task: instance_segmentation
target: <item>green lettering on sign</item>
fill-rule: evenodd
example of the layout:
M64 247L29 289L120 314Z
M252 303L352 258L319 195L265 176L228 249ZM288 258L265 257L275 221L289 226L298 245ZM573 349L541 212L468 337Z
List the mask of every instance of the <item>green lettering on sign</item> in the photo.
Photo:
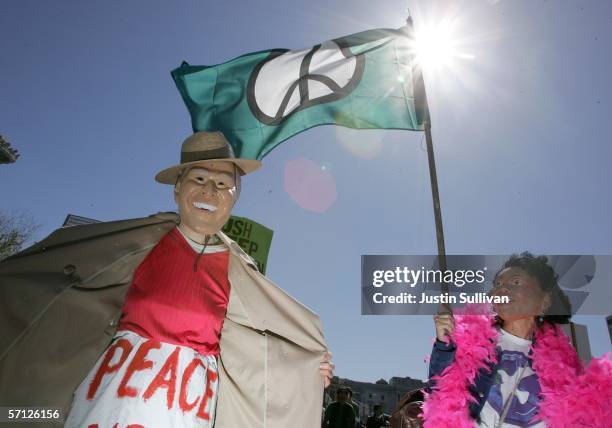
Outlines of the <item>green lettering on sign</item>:
M254 259L260 272L265 274L267 264L267 260L273 235L273 231L260 224L245 217L231 216L223 228L222 231L233 240L240 245L241 248Z

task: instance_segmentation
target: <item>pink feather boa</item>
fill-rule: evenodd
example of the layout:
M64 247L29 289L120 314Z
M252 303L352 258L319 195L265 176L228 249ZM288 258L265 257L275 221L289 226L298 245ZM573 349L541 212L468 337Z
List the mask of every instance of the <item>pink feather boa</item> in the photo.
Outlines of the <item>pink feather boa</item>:
M612 427L612 363L606 354L602 359L593 359L588 367L584 367L563 331L548 324L537 331L533 349L533 368L539 379L541 390L541 398L538 418L545 421L547 428ZM468 404L474 400L467 387L473 384L479 369L488 368L490 362L497 363L496 345L499 332L494 325L494 315L486 305L468 305L463 313L455 315L455 327L451 339L456 345L455 361L436 379L437 383L434 391L427 395L423 407L424 428L472 428L476 424L469 414Z

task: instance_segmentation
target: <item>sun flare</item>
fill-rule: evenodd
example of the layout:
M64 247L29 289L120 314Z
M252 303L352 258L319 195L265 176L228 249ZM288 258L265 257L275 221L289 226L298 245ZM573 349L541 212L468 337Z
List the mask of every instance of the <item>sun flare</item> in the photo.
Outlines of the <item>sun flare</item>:
M456 49L456 43L453 36L451 26L442 24L434 26L427 26L417 30L415 47L418 60L424 68L436 69L451 66L454 58L458 56Z
M450 68L455 64L456 60L472 60L475 56L461 51L465 46L465 38L462 40L458 30L458 20L453 18L447 17L435 23L427 23L417 26L415 33L415 38L413 48L415 51L417 59L423 68L432 71L437 71Z

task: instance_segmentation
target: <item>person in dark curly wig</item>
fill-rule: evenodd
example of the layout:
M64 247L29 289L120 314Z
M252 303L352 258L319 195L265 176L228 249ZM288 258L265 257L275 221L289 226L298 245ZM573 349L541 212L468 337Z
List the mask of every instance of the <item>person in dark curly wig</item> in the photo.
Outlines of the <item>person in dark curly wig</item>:
M431 388L424 405L425 427L455 426L459 427L472 426L489 428L579 426L603 426L602 409L588 409L582 404L572 407L574 403L581 403L575 398L590 390L596 407L603 388L594 384L593 379L609 384L609 377L594 376L586 377L584 369L567 337L556 325L570 321L571 309L569 301L558 285L558 277L545 256L535 256L528 252L510 256L495 276L491 295L508 297L507 303L493 305L494 313L481 310L472 314L466 312L462 315L438 315L434 317L437 339L434 345L430 362ZM595 363L597 373L603 373L611 367L607 359Z
M533 320L540 326L543 322L562 324L568 324L571 316L571 305L568 298L558 285L558 276L554 270L549 264L546 256L535 256L528 252L524 252L519 255L513 255L509 258L495 275L494 288L491 294L498 295L507 295L511 298L521 291L520 285L532 285L527 291L534 295L527 299L521 299L524 306L518 305L497 305L496 309L500 326L504 324L501 315L505 313L507 318L514 318L518 315L524 315L529 318L538 303L543 305L542 310ZM511 277L514 281L503 282ZM527 321L526 325L531 326L531 322ZM518 285L513 287L513 282Z

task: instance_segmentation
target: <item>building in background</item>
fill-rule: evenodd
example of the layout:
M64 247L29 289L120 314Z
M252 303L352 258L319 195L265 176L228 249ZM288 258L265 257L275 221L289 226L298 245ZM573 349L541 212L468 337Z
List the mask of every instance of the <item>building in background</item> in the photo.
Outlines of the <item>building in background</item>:
M18 151L11 147L9 143L0 135L0 164L6 164L15 162L19 156Z
M334 377L328 391L330 396L329 400L336 397L336 390L340 387L350 387L353 392L352 399L359 405L359 417L363 422L367 416L373 413L373 407L378 404L382 405L384 413L389 414L393 411L402 397L407 393L425 386L424 382L418 379L414 379L409 377L393 377L388 381L381 379L373 383L356 381L349 379Z
M612 343L612 315L611 315L606 318L607 322L608 329L609 333L610 340Z

